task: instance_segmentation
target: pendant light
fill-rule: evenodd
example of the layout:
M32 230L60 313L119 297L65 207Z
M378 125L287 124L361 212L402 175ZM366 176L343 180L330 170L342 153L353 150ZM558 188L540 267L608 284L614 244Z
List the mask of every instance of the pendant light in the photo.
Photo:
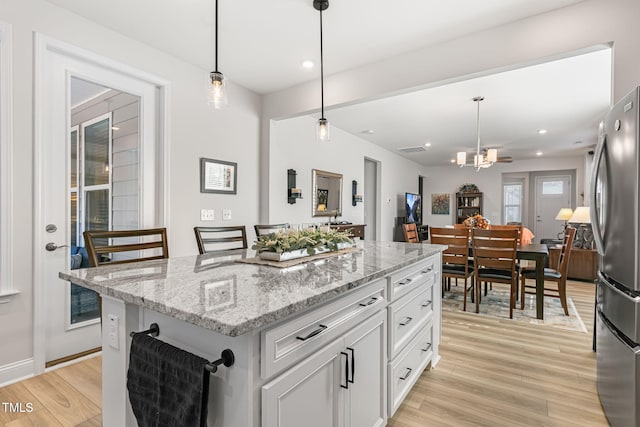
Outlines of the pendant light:
M330 124L324 116L324 84L323 61L323 29L322 12L329 7L329 0L313 0L313 7L320 12L320 59L321 81L321 117L318 121L316 127L316 138L318 142L325 142L330 141Z
M456 158L456 164L461 167L467 166L471 166L475 167L477 171L492 166L497 160L497 149L490 149L486 150L486 154L481 152L480 147L480 103L485 98L481 96L473 97L473 101L477 103L477 140L476 153L474 156L474 160L473 165L467 165L466 160L467 152L458 152Z
M218 0L214 0L215 6L214 5L215 37L215 70L210 72L209 79L210 80L207 86L208 104L212 106L216 109L220 109L225 107L227 103L227 80L224 76L218 69Z

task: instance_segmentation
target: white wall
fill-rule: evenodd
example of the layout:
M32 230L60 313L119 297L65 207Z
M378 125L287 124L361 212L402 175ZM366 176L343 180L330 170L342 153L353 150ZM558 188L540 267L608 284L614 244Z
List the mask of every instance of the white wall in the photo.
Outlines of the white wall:
M364 203L359 203L353 208L351 201L351 184L353 179L358 182L358 194L364 194L364 157L381 162L381 189L382 207L379 215L381 226L381 234L377 240L392 240L395 217L400 213L404 214L404 192L418 192L418 176L424 175L425 167L335 127L331 127L331 142L319 144L315 140L315 121L307 116L272 122L272 137L269 168L269 191L270 205L268 219L269 224L285 222L293 223L326 222L328 217L312 218L312 186L311 177L313 168L343 174L343 215L338 219L349 221L355 224L364 222ZM296 186L302 189L303 199L291 205L287 201L287 169L294 169L297 173Z
M502 223L502 188L503 174L509 174L509 176L518 176L522 172L550 171L559 170L576 170L575 200L578 205L582 205L582 199L581 195L584 191L584 179L585 165L583 156L545 159L535 159L523 161L515 161L510 164L496 164L489 168L476 172L475 168L468 167L460 168L452 165L443 167L428 168L425 175L424 204L423 216L425 223L431 226L440 226L449 225L455 222L455 194L461 185L467 183L475 183L483 194L483 215L493 223ZM451 193L451 215L431 215L431 197L432 193ZM533 230L533 225L525 222L524 225ZM525 182L525 190L529 183Z
M207 108L204 86L209 70L203 70L77 16L42 0L0 0L0 20L13 25L13 204L2 209L12 209L14 219L12 248L15 286L21 293L5 304L0 304L0 383L11 375L9 364L33 357L32 260L34 251L44 248L33 248L33 126L33 38L36 31L160 77L170 82L169 165L169 243L171 257L197 253L193 229L195 225L222 225L222 208L232 208L233 219L223 224L253 224L257 220L259 127L262 101L258 95L236 85L230 85L229 106L225 111L215 111ZM199 193L199 160L200 156L238 162L238 195L214 195ZM206 207L216 209L216 222L199 223L199 210Z

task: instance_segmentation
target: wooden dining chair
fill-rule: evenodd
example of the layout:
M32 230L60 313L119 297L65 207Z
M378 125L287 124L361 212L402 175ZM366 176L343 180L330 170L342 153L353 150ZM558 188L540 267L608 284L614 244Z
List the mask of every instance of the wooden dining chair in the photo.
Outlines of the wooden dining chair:
M523 225L519 224L518 225L514 224L501 225L499 224L491 224L488 229L497 230L511 230L513 229L518 230L518 244L521 244L521 240L523 232Z
M405 242L410 243L418 243L420 242L419 237L417 230L417 228L415 223L410 223L406 224L402 224L403 234L404 234Z
M561 251L556 268L544 268L544 277L545 283L544 292L544 296L559 298L563 307L565 315L569 315L566 297L566 283L569 260L574 238L576 233L576 229L572 227L567 227L564 237ZM520 307L524 309L525 297L525 293L536 294L536 287L535 283L536 273L535 268L522 268L520 278ZM547 282L556 282L556 288L547 287ZM531 279L535 282L529 285L525 284L527 279Z
M481 282L504 283L510 285L509 306L509 318L512 318L516 300L516 291L518 283L518 276L516 270L517 246L518 230L513 229L495 230L472 229L472 245L474 261L475 283L476 312L479 312L479 304L481 297Z
M89 261L91 268L106 264L110 265L158 259L169 258L166 228L155 228L153 229L99 231L85 231L83 235Z
M247 245L246 230L245 226L229 226L225 227L194 227L195 236L198 248L200 254L235 249L247 249Z
M258 236L269 234L289 229L291 224L287 223L283 223L281 224L258 224L254 225L254 229L257 237Z
M442 254L442 264L443 294L444 290L445 281L448 281L449 287L452 278L456 280L460 279L464 280L463 303L463 311L466 311L467 297L467 291L471 289L472 303L474 299L473 293L474 285L473 267L469 260L469 230L465 229L445 228L441 228L431 227L431 234L430 239L432 244L440 244L448 246ZM467 285L468 277L471 277L469 288Z

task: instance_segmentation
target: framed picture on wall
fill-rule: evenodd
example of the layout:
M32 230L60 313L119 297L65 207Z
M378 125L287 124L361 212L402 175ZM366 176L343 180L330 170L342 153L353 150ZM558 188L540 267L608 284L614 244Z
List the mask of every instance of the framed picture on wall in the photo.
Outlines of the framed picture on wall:
M432 215L450 215L450 193L439 193L437 194L432 194Z
M200 189L201 193L210 193L237 194L237 163L211 159L200 158Z

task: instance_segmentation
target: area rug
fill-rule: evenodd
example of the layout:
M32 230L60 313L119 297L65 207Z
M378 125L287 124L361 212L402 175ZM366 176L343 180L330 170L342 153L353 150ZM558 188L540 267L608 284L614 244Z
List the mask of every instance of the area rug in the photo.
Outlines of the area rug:
M557 328L587 333L587 330L571 299L567 298L569 316L565 315L559 298L544 297L544 320L536 319L535 296L527 294L525 298L525 307L521 311L519 299L513 312L513 319L509 319L509 291L498 284L494 284L493 289L489 289L486 296L482 295L480 306L480 315L533 324L551 326ZM462 283L457 286L452 282L451 291L445 291L442 304L443 310L452 311L463 311L463 297L464 287ZM471 303L470 295L467 295L467 312L475 314L475 303Z

